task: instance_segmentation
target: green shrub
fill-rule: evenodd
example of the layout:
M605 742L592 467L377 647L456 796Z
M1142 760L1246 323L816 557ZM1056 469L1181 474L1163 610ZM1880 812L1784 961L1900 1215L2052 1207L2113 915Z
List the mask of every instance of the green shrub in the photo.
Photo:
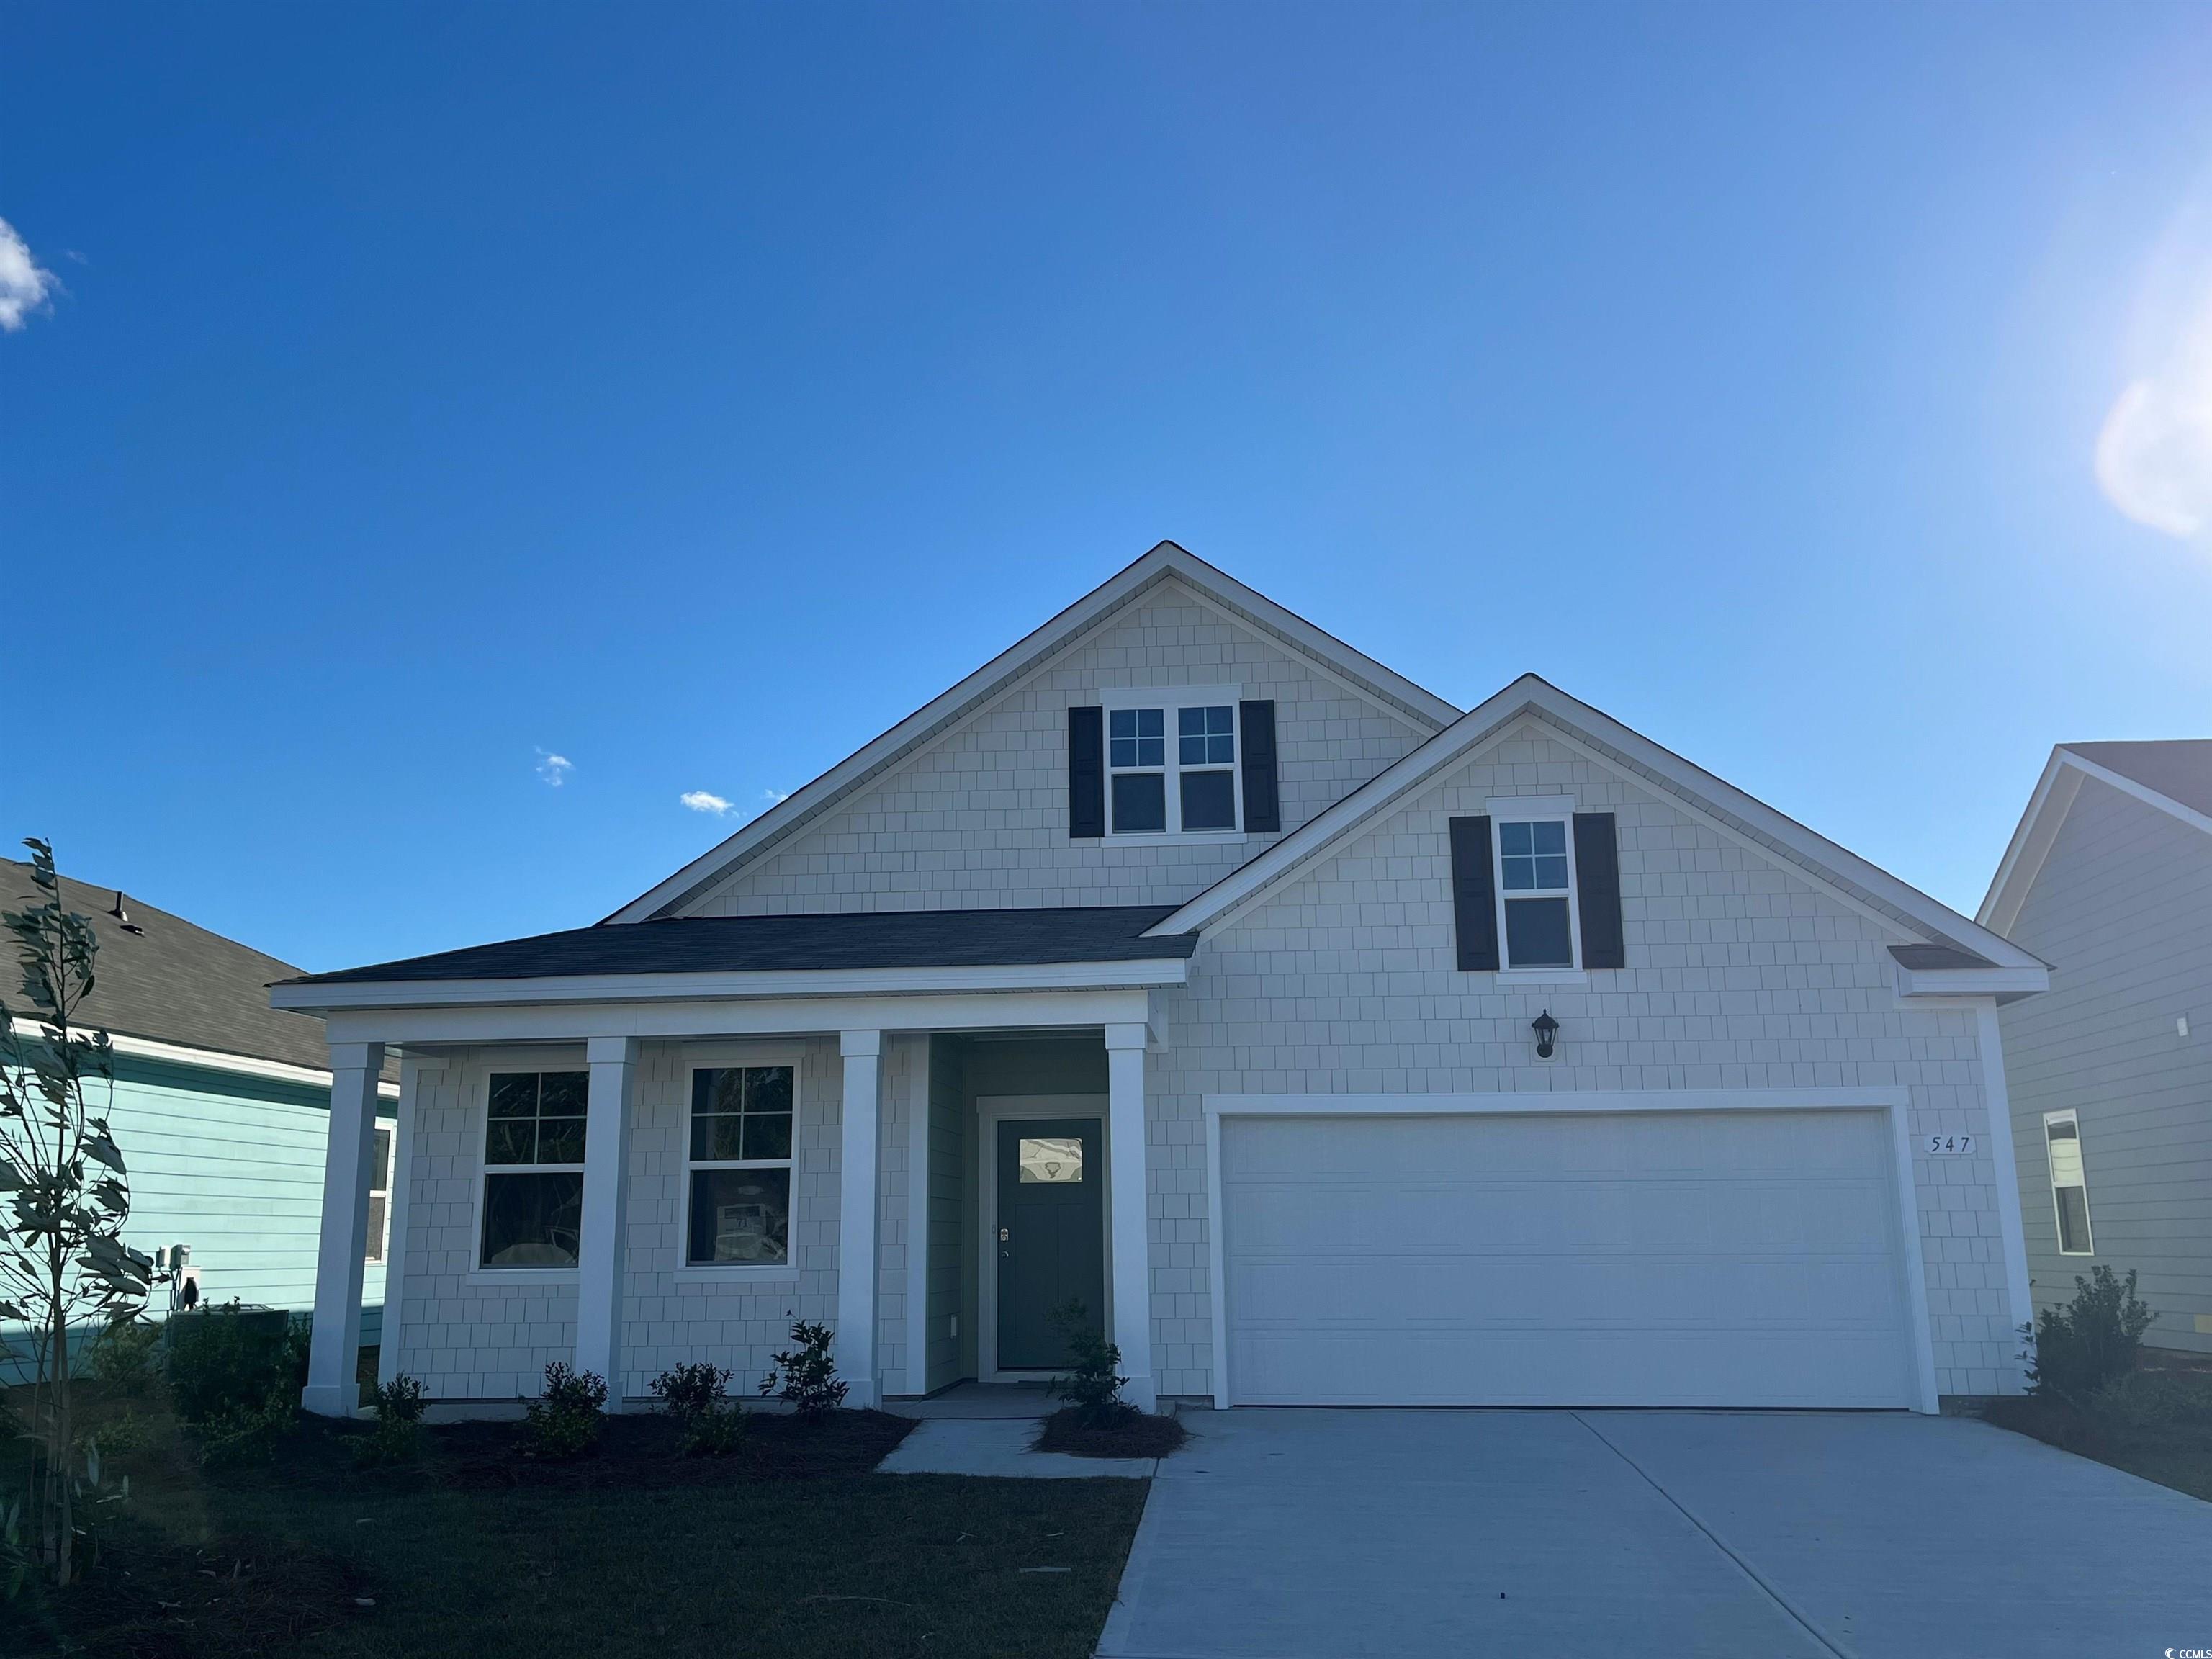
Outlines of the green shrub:
M739 1405L726 1397L726 1388L735 1371L703 1361L678 1365L655 1377L650 1389L682 1426L681 1448L686 1455L723 1455L738 1450L744 1443L750 1421Z
M589 1371L575 1371L562 1362L553 1362L545 1368L545 1388L541 1396L527 1404L527 1422L531 1455L554 1459L573 1458L593 1448L603 1426L602 1411L609 1394L603 1378Z
M1114 1427L1136 1414L1136 1407L1121 1399L1120 1391L1129 1379L1117 1373L1121 1357L1118 1346L1107 1340L1099 1326L1091 1320L1085 1304L1078 1298L1055 1310L1051 1316L1075 1360L1072 1374L1054 1379L1050 1389L1054 1397L1068 1401L1083 1428Z
M297 1419L296 1395L276 1388L257 1403L228 1406L192 1425L202 1462L211 1467L272 1462L278 1445L291 1431Z
M128 1398L143 1398L151 1393L161 1381L163 1336L162 1328L150 1322L135 1319L119 1320L107 1327L92 1347L87 1359L91 1373L115 1393Z
M2212 1372L2137 1370L2107 1384L2094 1395L2090 1413L2100 1425L2124 1431L2142 1431L2186 1425L2212 1426Z
M795 1348L772 1355L773 1365L758 1389L763 1396L771 1395L791 1406L799 1419L818 1424L841 1406L848 1391L847 1383L836 1378L832 1353L833 1333L825 1326L799 1320L791 1329Z
M224 1306L172 1316L167 1328L168 1352L167 1370L172 1399L179 1417L190 1425L260 1413L272 1394L288 1393L295 1406L307 1373L307 1322L279 1310L246 1308L234 1300Z
M2029 1392L2052 1395L2086 1413L2098 1392L2136 1369L2142 1334L2157 1316L2136 1297L2136 1273L2131 1269L2122 1281L2106 1266L2099 1265L2087 1278L2075 1277L2076 1292L2066 1308L2043 1310L2029 1339Z
M374 1389L375 1426L368 1436L355 1443L355 1457L363 1466L411 1461L419 1453L423 1409L423 1387L418 1380L402 1373Z

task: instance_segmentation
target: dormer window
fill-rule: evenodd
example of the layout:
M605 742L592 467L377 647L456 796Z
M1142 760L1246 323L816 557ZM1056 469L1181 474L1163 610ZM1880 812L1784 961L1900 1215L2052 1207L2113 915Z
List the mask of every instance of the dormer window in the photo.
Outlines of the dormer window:
M1497 889L1505 970L1578 969L1572 856L1569 826L1572 803L1534 802L1496 812Z

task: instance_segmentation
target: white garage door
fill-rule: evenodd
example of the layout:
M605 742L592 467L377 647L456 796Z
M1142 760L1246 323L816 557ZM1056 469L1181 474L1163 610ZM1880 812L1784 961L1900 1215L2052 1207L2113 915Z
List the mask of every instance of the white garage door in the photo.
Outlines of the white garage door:
M1910 1407L1916 1398L1888 1124L1880 1111L1731 1112L1224 1118L1221 1146L1230 1398L1237 1404L1469 1404Z

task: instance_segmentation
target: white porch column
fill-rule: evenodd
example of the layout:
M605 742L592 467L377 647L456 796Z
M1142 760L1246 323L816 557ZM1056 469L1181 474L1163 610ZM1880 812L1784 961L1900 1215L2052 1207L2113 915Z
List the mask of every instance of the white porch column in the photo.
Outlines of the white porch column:
M329 1045L332 1077L308 1379L301 1397L302 1408L316 1414L343 1418L353 1416L359 1404L358 1357L368 1204L368 1179L384 1048L381 1042L333 1042Z
M412 1171L413 1131L423 1085L443 1080L446 1063L442 1058L422 1059L403 1057L400 1092L392 1129L392 1165L387 1192L386 1237L382 1332L379 1350L379 1384L389 1384L401 1371L401 1325Z
M1149 1028L1143 1023L1108 1024L1104 1029L1109 1062L1108 1157L1111 1200L1110 1226L1113 1340L1121 1349L1122 1370L1129 1379L1124 1395L1145 1412L1156 1410L1158 1395L1152 1356L1152 1291L1149 1261L1146 1124L1145 1104L1145 1053Z
M906 1237L906 1291L907 1393L918 1395L928 1393L928 1354L930 1338L928 1316L931 1135L930 1065L932 1037L926 1034L914 1037L906 1089L908 1179Z
M587 1040L588 1089L580 1226L575 1366L601 1376L608 1385L607 1411L623 1411L622 1363L623 1277L624 1268L630 1103L639 1044L634 1037L593 1037Z
M873 1407L880 1403L876 1362L876 1322L878 1255L880 1030L844 1030L840 1040L843 1063L838 1288L835 1357L840 1376L849 1386L846 1403L854 1407Z

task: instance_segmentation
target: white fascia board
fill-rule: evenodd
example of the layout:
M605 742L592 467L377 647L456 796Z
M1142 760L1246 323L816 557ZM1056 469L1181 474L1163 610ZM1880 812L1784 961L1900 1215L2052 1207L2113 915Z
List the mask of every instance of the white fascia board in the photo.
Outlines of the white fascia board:
M2051 975L2047 967L2002 967L1921 969L1895 964L1897 994L1903 999L1994 997L2002 1004L2048 990Z
M1104 616L1169 574L1180 577L1200 593L1304 649L1355 684L1440 729L1460 717L1458 709L1176 545L1164 541L979 669L657 885L604 920L615 924L643 921L695 891L756 848L783 836L884 764L936 734L949 723L1006 687Z
M1945 941L1975 950L2003 968L2043 969L2040 960L1874 865L1534 676L1525 674L1358 790L1147 931L1152 937L1200 930L1471 751L1525 712L1626 756L1689 797L1757 830L1808 860L1798 871L1856 903L1851 890L1874 896Z
M2010 840L1977 915L1978 922L2001 934L2008 934L2076 796L2084 774L2078 767L2069 767L2066 750L2054 748Z
M110 1033L110 1043L115 1052L126 1056L324 1089L331 1086L331 1072L258 1057L206 1049L137 1036ZM31 1018L10 1018L9 1025L13 1035L27 1041L49 1041L54 1036L51 1027ZM383 1097L397 1099L400 1091L398 1082L380 1081L379 1091Z
M579 1043L595 1037L635 1037L641 1040L783 1038L844 1032L1027 1031L1156 1024L1149 989L1133 988L1055 991L948 993L931 994L456 1006L333 1011L326 1020L332 1042L380 1042L412 1051L420 1046Z
M483 1006L784 998L1166 987L1183 985L1188 977L1188 960L1175 958L1029 965L618 975L513 979L310 983L272 987L271 1006L301 1012L447 1006Z

